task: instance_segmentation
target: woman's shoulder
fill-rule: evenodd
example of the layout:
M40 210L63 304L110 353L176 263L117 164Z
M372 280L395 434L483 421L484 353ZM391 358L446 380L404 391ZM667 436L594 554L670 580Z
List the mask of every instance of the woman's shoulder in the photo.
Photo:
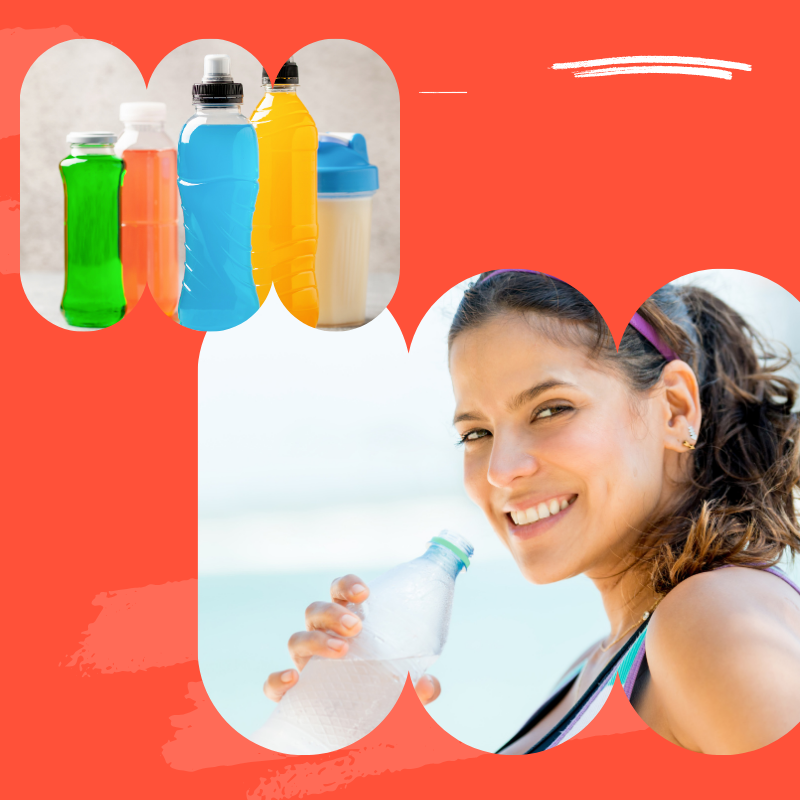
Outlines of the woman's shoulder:
M706 752L741 752L763 746L785 734L800 721L800 594L777 576L760 569L731 567L693 576L676 586L662 601L652 619L647 636L647 652L652 690L679 740L687 746Z
M800 592L776 574L763 569L733 566L694 575L678 584L661 602L650 626L658 635L680 634L684 636L734 636L738 638L751 627L760 628L765 619L782 610L787 612L786 603L800 614Z

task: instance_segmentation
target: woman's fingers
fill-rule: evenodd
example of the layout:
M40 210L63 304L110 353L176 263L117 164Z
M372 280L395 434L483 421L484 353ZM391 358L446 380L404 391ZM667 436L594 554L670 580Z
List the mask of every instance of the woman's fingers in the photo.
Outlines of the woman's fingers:
M295 685L299 677L298 671L291 669L280 672L272 673L264 684L263 689L266 696L272 701L279 702L287 691Z
M441 687L438 679L431 675L425 674L417 681L415 688L417 694L423 705L427 705L437 699L441 692Z
M302 670L305 665L313 655L330 658L339 658L347 652L348 642L319 630L294 633L289 640L289 652L298 670Z
M352 603L360 603L367 599L369 595L369 591L365 583L357 575L349 574L333 581L331 587L331 599L335 602L341 604Z
M358 576L350 574L334 581L331 587L331 603L315 602L306 609L306 623L307 631L295 633L289 640L289 652L298 670L302 670L313 655L329 658L340 658L348 652L349 645L342 637L353 637L361 631L361 619L345 607L349 603L360 603L367 599L369 592L365 584ZM299 674L294 669L270 674L264 685L264 693L277 703L299 678Z
M333 632L345 637L352 637L361 631L361 620L344 606L336 603L316 602L307 607L305 615L306 627L309 631L317 630Z

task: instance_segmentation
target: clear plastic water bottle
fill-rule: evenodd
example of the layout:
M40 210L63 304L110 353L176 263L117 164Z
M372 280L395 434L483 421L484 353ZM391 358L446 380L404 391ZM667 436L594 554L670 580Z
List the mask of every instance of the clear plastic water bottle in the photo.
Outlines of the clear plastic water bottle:
M242 323L259 309L251 263L252 219L258 192L259 164L258 144L254 128L241 113L243 94L242 84L234 82L230 70L230 58L222 53L205 56L203 81L193 86L193 101L196 111L183 127L179 138L177 160L178 182L184 216L186 239L185 273L179 301L178 318L182 325L198 330L224 330Z
M468 564L474 549L463 537L451 532L444 532L432 540L424 555L392 569L370 584L370 597L362 604L348 604L347 608L362 619L362 630L349 643L348 653L342 659L311 658L301 673L297 685L288 691L265 724L251 739L259 744L276 752L305 755L329 752L352 744L373 730L388 715L401 693L408 674L415 684L441 653L447 637L456 577Z

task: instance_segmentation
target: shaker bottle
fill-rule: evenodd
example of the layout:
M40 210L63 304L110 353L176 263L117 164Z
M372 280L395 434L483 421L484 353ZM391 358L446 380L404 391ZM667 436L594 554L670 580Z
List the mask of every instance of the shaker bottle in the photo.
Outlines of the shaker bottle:
M59 164L65 195L65 285L61 308L66 321L72 326L96 328L108 327L122 318L126 309L119 241L119 195L124 172L124 161L115 154L113 147L117 137L113 132L72 132L66 137L71 153Z
M184 218L186 252L184 277L179 300L178 317L181 325L198 330L224 330L238 325L254 314L259 307L251 265L251 242L252 220L259 184L258 142L252 125L241 113L243 90L242 83L234 83L230 71L230 59L226 54L205 56L203 80L193 86L193 102L197 112L183 125L178 144L178 182Z
M369 163L365 138L359 133L320 133L319 138L318 167L318 204L319 236L316 264L320 303L319 327L330 328L356 326L365 323L372 199L379 187L377 167Z
M253 245L253 268L259 299L263 304L272 283L286 308L298 319L314 328L319 312L315 267L318 228L316 184L317 130L313 119L297 95L299 72L296 63L291 59L281 68L272 86L266 71L262 69L262 83L266 93L251 117L259 142L260 168L260 190L254 218Z
M147 282L157 303L166 314L172 316L177 306L179 289L177 156L176 147L165 132L166 104L157 102L128 102L120 105L120 119L126 126L116 145L115 152L125 160L126 172L120 199L121 231L121 249L125 292L128 312L137 304Z

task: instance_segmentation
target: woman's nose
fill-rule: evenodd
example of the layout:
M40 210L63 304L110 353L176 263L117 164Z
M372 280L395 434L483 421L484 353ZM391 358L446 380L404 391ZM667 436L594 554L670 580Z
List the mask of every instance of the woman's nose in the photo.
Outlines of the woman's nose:
M538 460L519 438L514 436L504 437L496 434L492 443L493 445L488 468L487 477L489 483L498 488L508 487L516 479L522 477L528 477L536 473L539 468Z

